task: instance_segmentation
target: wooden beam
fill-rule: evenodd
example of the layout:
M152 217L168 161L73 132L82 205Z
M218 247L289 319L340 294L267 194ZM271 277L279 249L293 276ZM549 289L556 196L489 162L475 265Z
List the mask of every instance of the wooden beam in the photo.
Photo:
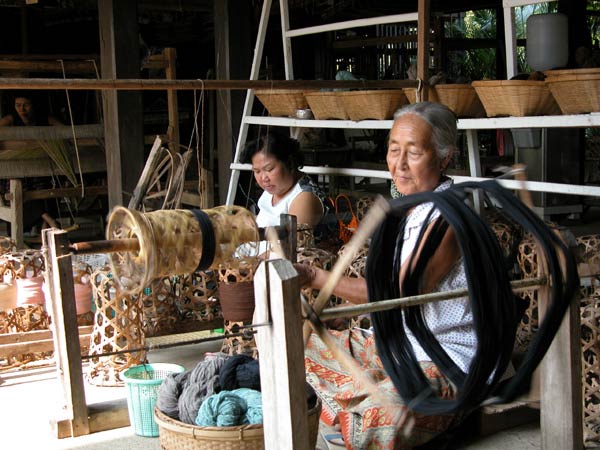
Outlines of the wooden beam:
M0 60L30 61L40 61L57 60L61 59L66 61L70 61L77 60L79 61L86 60L84 61L91 60L99 61L99 55L95 54L35 54L31 53L25 54L18 53L20 54L0 54Z
M73 197L80 197L82 191L80 187L75 188L63 188L49 189L30 191L25 191L23 198L25 202L33 200L37 200L54 198ZM84 191L86 197L103 195L107 195L108 191L108 186L86 186Z
M0 89L12 90L16 89L77 90L126 91L161 90L237 90L260 89L298 89L317 90L327 88L352 89L391 88L417 87L417 83L413 80L247 80L243 79L191 80L132 79L121 78L117 79L111 79L107 77L102 79L86 79L76 78L64 79L42 78L0 78Z
M109 401L88 405L89 415L89 419L90 433L93 433L125 427L130 425L130 420L128 412L127 399L117 399Z
M52 61L34 61L2 60L0 58L0 71L5 72L54 72L62 74L63 72L63 65L65 73L89 73L94 74L96 73L96 69L92 61L78 61L66 60L62 62L58 60Z
M52 339L52 334L51 330L35 330L33 331L13 333L0 334L0 345L29 342L47 339ZM87 326L79 326L79 335L89 335L93 329L93 325Z
M17 355L21 355L31 353L46 352L50 352L54 350L54 342L51 336L50 338L31 341L10 343L0 344L0 358L5 358ZM79 334L79 343L81 347L89 345L91 334L83 335Z
M61 126L46 126L24 127L13 126L9 127L0 127L0 141L9 140L29 140L52 139L73 139L74 135L77 138L103 138L104 134L103 126L100 124L87 124L89 125Z

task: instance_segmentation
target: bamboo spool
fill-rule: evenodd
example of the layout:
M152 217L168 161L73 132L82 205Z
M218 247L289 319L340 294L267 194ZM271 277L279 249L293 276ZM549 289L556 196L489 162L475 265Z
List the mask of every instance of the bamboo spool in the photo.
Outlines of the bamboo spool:
M246 209L236 206L221 206L201 211L207 215L212 229L212 235L203 236L200 223L191 210L162 210L144 213L122 207L115 208L109 219L106 234L109 241L116 244L115 251L110 254L110 262L113 275L125 295L137 295L155 279L168 276L192 273L197 269L201 260L208 255L210 267L215 267L231 259L237 247L242 243L258 241L258 229L253 214ZM214 248L214 258L210 253Z

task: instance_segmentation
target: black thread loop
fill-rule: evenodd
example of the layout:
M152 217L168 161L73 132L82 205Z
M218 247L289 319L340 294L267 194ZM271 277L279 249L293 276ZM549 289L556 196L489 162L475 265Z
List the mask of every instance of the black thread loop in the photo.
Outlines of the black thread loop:
M216 251L216 240L214 230L210 218L203 210L197 209L192 209L191 211L198 222L202 236L202 254L198 266L196 270L206 270L211 266L214 260Z

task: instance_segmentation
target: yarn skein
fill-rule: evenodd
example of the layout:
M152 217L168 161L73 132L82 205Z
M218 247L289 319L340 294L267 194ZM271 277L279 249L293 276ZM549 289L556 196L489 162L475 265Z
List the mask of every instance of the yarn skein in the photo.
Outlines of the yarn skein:
M260 371L258 361L247 355L240 354L230 357L225 363L221 369L219 379L221 390L232 390L240 388L247 388L256 390L260 390Z
M219 391L219 372L224 363L228 359L228 355L218 355L212 358L202 361L193 369L178 399L179 413L180 420L189 424L194 424L200 406L205 398Z
M239 396L229 391L222 391L208 397L202 402L195 420L195 424L199 426L232 426L244 424L246 413L248 406L245 400Z
M179 420L179 408L178 401L185 384L189 378L190 372L186 371L181 373L169 373L159 387L156 405L159 410L168 416L176 420Z
M247 407L244 423L255 424L262 424L263 422L262 393L254 389L240 388L230 392L246 401Z

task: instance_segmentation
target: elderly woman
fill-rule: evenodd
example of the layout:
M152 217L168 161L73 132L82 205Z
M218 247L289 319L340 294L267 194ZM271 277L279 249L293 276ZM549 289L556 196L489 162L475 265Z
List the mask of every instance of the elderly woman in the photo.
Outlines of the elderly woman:
M288 214L296 216L298 224L305 224L313 228L316 243L330 239L335 235L337 223L332 210L332 204L311 178L300 170L303 164L303 158L298 141L277 131L269 130L265 134L247 144L241 157L241 161L245 163L251 163L254 177L259 187L264 190L258 201L259 211L256 218L257 226L264 227L280 225L280 214Z
M425 443L446 429L452 421L452 416L427 416L415 414L414 426L409 434L399 432L395 424L390 422L385 405L376 404L363 388L354 384L352 377L334 358L317 336L313 333L307 346L305 360L308 379L322 399L324 407L323 420L330 425L339 424L346 447L351 449L380 448L408 448ZM396 112L388 140L387 163L397 195L449 189L452 181L443 175L455 149L457 137L456 118L449 109L438 103L421 102L409 105ZM477 342L469 301L466 297L423 305L423 317L430 329L448 355L462 371L466 372L475 354ZM467 286L460 250L450 227L438 247L429 260L420 280L420 293L443 291ZM349 351L387 397L396 399L398 404L402 402L378 355L373 330L353 329L348 332L332 332L341 345ZM400 287L413 253L421 252L416 242L423 227L426 235L440 214L430 202L416 206L408 212L395 244L397 248L394 267L398 268ZM453 385L435 364L407 328L406 333L420 367L439 398L451 398L454 394ZM367 282L363 279L342 277L334 290L334 294L354 303L364 303L368 301ZM329 273L317 268L310 268L297 264L301 283L319 289L323 288Z

